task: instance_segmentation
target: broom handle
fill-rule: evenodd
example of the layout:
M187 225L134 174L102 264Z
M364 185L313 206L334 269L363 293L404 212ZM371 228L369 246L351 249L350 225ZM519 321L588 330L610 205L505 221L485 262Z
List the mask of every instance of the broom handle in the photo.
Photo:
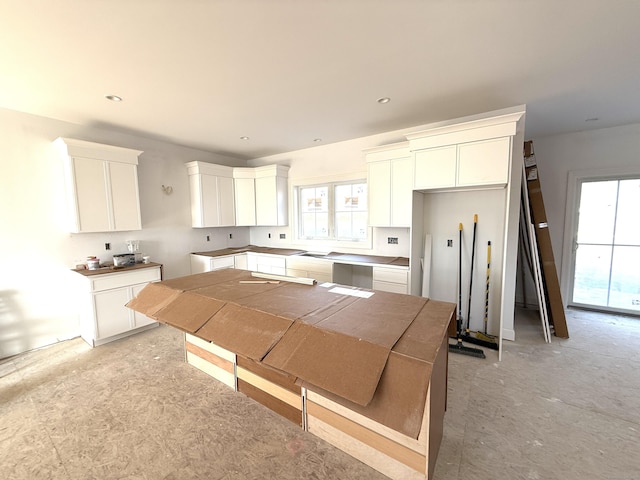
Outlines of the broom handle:
M474 224L472 246L472 250L470 272L469 291L469 295L467 313L466 322L467 327L466 329L468 333L470 326L470 312L471 308L472 286L473 280L474 260L475 254L476 236L478 216L476 213L474 216Z
M463 224L459 222L459 250L458 289L458 303L457 328L457 335L459 336L462 332L462 314L461 310L462 306L462 236Z
M487 261L486 284L485 302L484 323L484 330L485 336L487 333L488 318L489 300L489 296L490 274L491 250L491 241L488 241L487 246Z

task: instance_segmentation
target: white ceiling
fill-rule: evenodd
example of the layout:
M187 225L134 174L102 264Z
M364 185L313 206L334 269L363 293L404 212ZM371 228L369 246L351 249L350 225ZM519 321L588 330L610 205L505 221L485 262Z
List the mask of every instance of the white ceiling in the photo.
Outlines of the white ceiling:
M242 158L255 158L527 103L526 137L537 136L640 122L640 0L97 0L0 0L0 107L86 125L105 127ZM116 104L103 98L108 94L122 95L124 101ZM381 106L375 100L387 96L392 101Z

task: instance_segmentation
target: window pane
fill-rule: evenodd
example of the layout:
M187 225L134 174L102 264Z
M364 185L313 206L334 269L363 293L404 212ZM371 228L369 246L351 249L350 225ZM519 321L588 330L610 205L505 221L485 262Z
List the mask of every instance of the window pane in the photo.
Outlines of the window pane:
M315 238L329 238L329 217L328 213L318 213L316 216L316 229Z
M632 180L624 180L620 181L619 195L618 200L618 209L616 222L615 243L627 245L640 245L640 215L638 215L638 205L640 205L640 179L634 179Z
M366 184L350 184L348 185L337 185L335 188L335 208L336 212L343 211L367 211L367 203Z
M352 231L352 217L351 213L341 212L343 213L336 213L336 237L339 239L349 239L353 238Z
M573 297L574 302L593 305L607 306L607 302L609 281L609 268L611 256L611 246L602 246L580 245L576 253L575 275Z
M353 227L352 233L354 239L363 240L367 239L367 212L355 212L353 215Z
M578 234L577 239L578 243L594 243L605 244L612 244L618 181L602 181L600 182L586 182L582 184L580 204Z
M610 307L632 310L640 310L640 274L638 271L640 264L640 247L632 247L625 246L621 247L614 247L614 252L611 276L611 288L609 302Z
M310 188L302 188L300 193L301 201L300 207L302 212L315 212L319 211L328 212L328 187L312 187Z

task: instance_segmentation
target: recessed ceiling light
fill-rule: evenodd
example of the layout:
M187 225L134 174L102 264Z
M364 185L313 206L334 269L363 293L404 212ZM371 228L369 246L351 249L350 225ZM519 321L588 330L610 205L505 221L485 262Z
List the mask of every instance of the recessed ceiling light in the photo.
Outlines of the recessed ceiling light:
M243 140L249 140L249 137L247 136L241 136L240 139Z
M382 97L377 100L377 102L380 104L385 104L389 102L390 102L391 99L388 97Z
M594 122L599 120L599 118L597 117L590 117L585 120L585 122Z
M320 138L314 138L313 141L316 142L322 142L322 139Z
M120 102L123 100L122 97L115 95L105 95L105 98L112 101L116 102Z

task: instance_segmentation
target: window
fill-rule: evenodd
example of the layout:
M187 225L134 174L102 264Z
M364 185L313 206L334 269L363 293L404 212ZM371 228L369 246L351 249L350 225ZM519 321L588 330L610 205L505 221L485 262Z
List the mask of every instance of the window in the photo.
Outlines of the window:
M298 223L297 228L298 238L310 240L332 240L356 242L363 242L368 240L367 216L367 185L365 180L359 180L354 182L338 183L329 183L314 185L296 186L298 211L297 219Z

